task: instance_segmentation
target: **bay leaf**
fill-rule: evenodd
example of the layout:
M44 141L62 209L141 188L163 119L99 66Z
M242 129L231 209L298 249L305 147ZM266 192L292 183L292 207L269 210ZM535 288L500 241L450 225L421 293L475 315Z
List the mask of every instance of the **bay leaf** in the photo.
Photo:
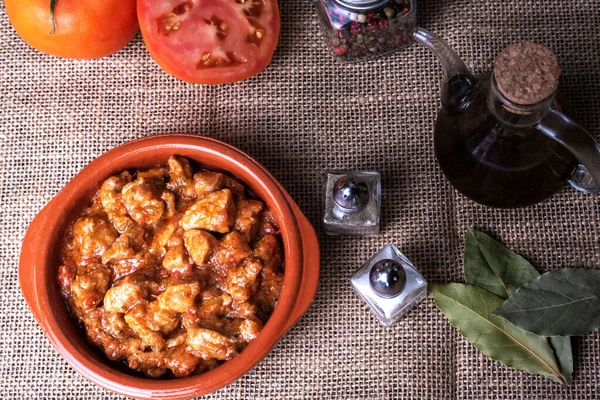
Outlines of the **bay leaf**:
M546 336L569 336L587 334L600 327L600 270L586 269L560 269L543 274L520 288L501 306L495 310L494 314L504 317L515 325L524 330Z
M533 265L521 256L505 247L486 234L470 228L466 232L464 262L465 279L466 283L478 286L488 290L504 299L506 299L520 287L536 278L540 275ZM570 338L557 336L548 339L555 352L555 356L559 365L565 383L572 383L573 358Z
M520 330L505 319L492 314L492 311L503 303L503 299L482 288L476 286L454 283L440 285L430 285L429 291L437 305L455 328L481 352L491 358L509 367L535 374L540 374L556 382L564 383L556 358L547 338Z
M466 232L464 262L464 273L466 283L479 286L505 299L511 295L521 286L539 276L538 271L523 257L505 247L484 233L469 228Z
M573 363L573 356L571 338L567 336L552 336L547 338L550 344L553 349L564 381L568 384L572 383Z

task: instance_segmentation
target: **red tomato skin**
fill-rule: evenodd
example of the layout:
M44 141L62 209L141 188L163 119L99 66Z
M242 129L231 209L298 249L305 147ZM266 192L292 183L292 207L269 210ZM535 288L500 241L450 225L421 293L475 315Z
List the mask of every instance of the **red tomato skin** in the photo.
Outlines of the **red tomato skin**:
M172 76L180 80L195 84L205 84L209 85L228 84L238 82L249 78L261 72L270 64L278 43L280 31L280 15L278 5L276 0L267 0L273 8L273 18L269 21L269 29L271 33L271 41L268 46L271 49L266 54L264 53L242 66L235 66L231 68L221 68L203 69L201 74L195 73L187 71L179 65L171 60L166 56L164 51L165 45L156 39L157 35L155 31L155 21L148 18L149 10L155 0L138 0L137 6L138 20L140 24L140 29L146 48L156 63L164 70Z
M56 30L52 33L52 20L50 14L50 0L5 0L6 12L13 27L22 39L31 46L44 53L59 57L77 59L91 59L104 57L120 50L130 42L139 29L136 10L136 0L57 0L55 10L55 20Z

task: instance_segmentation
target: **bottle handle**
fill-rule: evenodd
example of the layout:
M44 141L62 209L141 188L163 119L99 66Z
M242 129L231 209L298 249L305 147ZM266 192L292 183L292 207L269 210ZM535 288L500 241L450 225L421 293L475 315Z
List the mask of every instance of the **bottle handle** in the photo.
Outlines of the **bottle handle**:
M596 194L600 193L600 146L586 130L568 117L555 110L551 109L545 117L537 124L537 128L547 136L553 139L559 143L572 153L578 160L580 164L573 173L569 182L574 188L583 192L592 194Z

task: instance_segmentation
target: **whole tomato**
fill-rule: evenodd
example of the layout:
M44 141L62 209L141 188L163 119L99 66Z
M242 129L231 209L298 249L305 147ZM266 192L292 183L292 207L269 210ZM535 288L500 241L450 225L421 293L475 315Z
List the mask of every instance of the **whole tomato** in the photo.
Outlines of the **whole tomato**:
M68 58L87 59L104 57L121 49L134 37L138 30L135 0L5 0L6 11L10 21L16 31L25 42L38 50L51 55Z

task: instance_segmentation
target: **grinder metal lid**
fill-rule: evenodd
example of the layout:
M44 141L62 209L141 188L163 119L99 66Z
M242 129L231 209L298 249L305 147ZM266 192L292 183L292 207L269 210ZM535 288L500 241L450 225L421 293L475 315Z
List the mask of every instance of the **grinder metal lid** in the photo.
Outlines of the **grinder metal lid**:
M382 7L388 3L389 3L389 0L334 0L334 2L346 8L358 11L368 11Z

